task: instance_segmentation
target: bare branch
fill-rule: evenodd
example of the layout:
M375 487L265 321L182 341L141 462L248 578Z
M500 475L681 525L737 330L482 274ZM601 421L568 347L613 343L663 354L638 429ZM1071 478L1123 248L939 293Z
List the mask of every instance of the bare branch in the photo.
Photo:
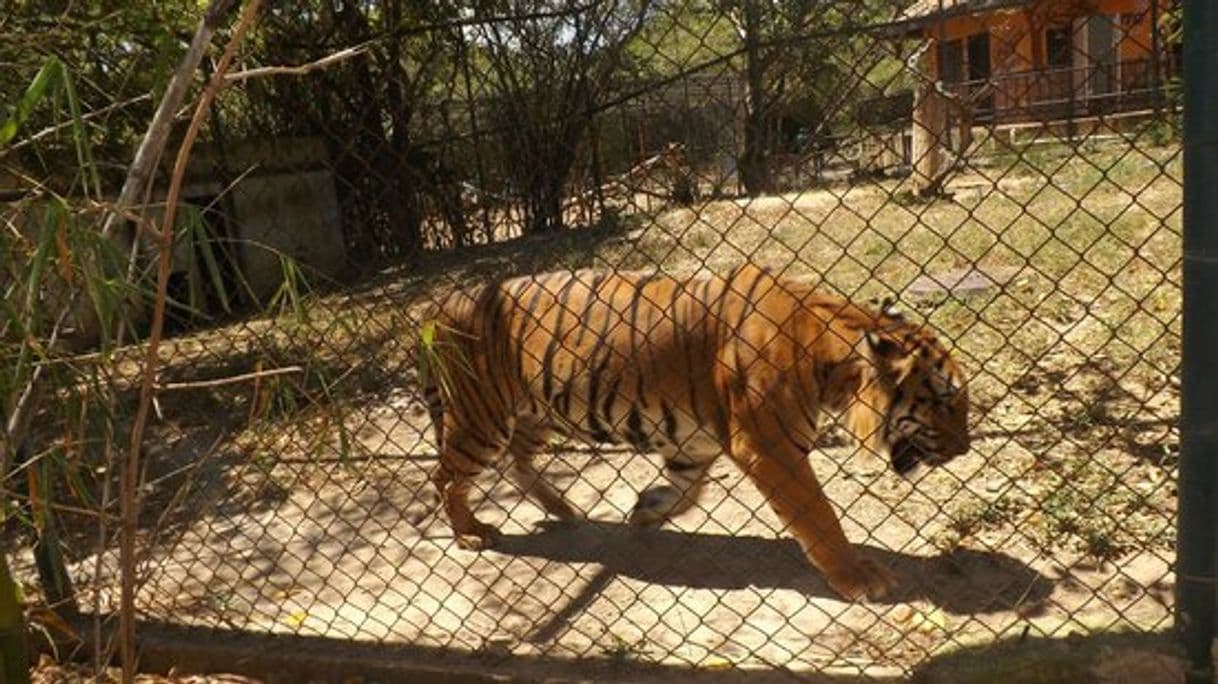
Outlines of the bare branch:
M278 368L251 372L234 376L206 380L177 382L155 385L157 391L170 391L216 387L269 377L304 372L304 368L299 366L290 366Z
M226 83L230 84L253 78L280 75L304 75L362 55L367 53L370 43L366 42L362 44L347 48L309 63L292 66L266 66L230 73L225 76Z
M107 114L115 110L121 109L151 99L151 94L145 93L120 102L116 102L81 116L81 121L89 121ZM23 139L19 142L9 146L9 151L20 149L60 130L73 126L76 122L70 119L59 124L48 127Z

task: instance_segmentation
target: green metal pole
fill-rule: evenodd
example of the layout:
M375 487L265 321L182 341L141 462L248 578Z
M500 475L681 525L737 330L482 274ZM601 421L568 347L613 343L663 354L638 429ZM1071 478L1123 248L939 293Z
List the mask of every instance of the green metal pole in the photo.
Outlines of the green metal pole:
M1177 572L1177 625L1190 661L1189 682L1212 682L1214 673L1210 655L1216 627L1218 566L1218 380L1214 379L1218 363L1218 4L1211 0L1186 0L1184 4L1184 72L1183 340Z
M5 553L0 551L0 684L26 684L30 681L28 657L25 646L25 633L22 613L17 597L16 586L9 570Z

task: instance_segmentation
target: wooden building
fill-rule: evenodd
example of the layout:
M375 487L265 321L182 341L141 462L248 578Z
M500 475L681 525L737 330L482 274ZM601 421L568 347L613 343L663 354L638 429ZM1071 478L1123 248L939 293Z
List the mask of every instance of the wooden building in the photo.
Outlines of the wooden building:
M933 185L939 153L932 147L948 144L947 131L976 124L1005 125L1019 124L1056 125L1065 122L1072 134L1078 121L1161 108L1167 83L1180 72L1180 41L1171 19L1179 17L1178 0L917 0L902 16L903 36L926 42L920 68L925 76L915 94L913 144L915 176Z

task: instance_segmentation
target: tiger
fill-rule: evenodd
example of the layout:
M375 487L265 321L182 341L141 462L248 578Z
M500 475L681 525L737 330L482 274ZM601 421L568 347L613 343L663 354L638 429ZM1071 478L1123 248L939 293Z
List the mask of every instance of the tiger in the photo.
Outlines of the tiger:
M493 547L499 530L474 516L468 499L475 476L506 461L509 477L549 515L564 521L578 517L574 508L537 470L533 459L554 436L596 444L625 444L640 453L663 457L661 482L642 491L627 521L635 526L657 526L696 505L715 459L726 453L758 490L832 590L849 600L879 599L898 585L895 575L851 545L807 458L828 416L837 416L858 441L886 457L894 471L906 477L920 465L940 465L970 450L967 383L961 368L931 331L902 317L893 307L862 307L804 280L746 264L724 274L679 278L658 273L576 270L515 277L455 291L433 303L427 318L431 367L423 392L440 451L431 479L460 549L477 550Z

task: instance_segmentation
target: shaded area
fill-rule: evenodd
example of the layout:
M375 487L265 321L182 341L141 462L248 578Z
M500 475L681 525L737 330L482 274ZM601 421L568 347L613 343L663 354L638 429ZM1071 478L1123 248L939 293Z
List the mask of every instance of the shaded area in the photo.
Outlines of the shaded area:
M543 656L520 656L489 652L473 653L411 645L388 645L318 637L266 634L246 631L188 627L156 621L139 622L140 671L158 673L227 672L250 676L270 684L304 682L335 682L366 681L459 684L489 684L503 682L625 681L632 682L703 682L714 684L872 683L899 680L890 676L813 673L777 668L704 668L656 664L608 657L575 659ZM81 634L91 630L93 622L78 617L73 625Z
M591 521L571 523L546 523L535 534L502 536L494 549L503 553L569 563L602 563L607 572L655 584L712 589L791 589L809 596L836 599L840 598L808 562L794 539L695 533ZM880 602L893 604L925 599L954 614L970 614L1001 611L1034 604L1051 595L1052 581L1016 558L997 552L958 548L937 557L925 557L863 545L862 554L894 570L901 584Z
M1180 646L1167 633L1097 633L1085 637L1075 633L1065 638L1017 637L998 642L967 647L931 659L914 671L911 681L922 684L949 682L964 684L1003 682L1009 684L1069 682L1160 684L1183 684L1185 675L1185 663Z
M271 683L306 681L393 681L456 684L479 684L500 682L611 681L650 682L704 682L710 684L830 683L911 681L920 684L1005 682L1009 684L1070 682L1174 684L1184 681L1185 663L1179 645L1166 633L1101 633L1084 637L1076 634L1064 638L1018 637L964 647L930 658L907 678L878 672L858 673L799 672L780 668L752 668L677 666L607 658L567 658L509 655L491 652L472 653L418 646L392 646L335 639L209 629L148 621L139 623L141 671L188 673L233 672ZM78 633L88 633L93 623L82 616L71 621Z

